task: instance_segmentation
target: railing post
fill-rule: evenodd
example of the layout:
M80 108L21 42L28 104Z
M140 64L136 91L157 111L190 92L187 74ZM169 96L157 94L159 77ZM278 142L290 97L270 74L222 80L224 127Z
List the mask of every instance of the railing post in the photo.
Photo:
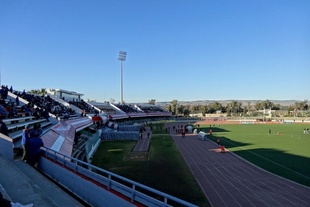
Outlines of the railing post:
M76 160L75 163L75 168L74 172L76 173L77 172L78 164Z
M168 206L167 201L168 203L168 201L167 197L164 197L164 202L165 206Z
M111 174L108 174L108 186L107 186L109 190L111 187Z
M56 156L57 152L55 150L54 152L54 162L56 162L56 160L57 154Z
M134 202L135 198L135 186L133 183L132 190L132 194L131 201Z

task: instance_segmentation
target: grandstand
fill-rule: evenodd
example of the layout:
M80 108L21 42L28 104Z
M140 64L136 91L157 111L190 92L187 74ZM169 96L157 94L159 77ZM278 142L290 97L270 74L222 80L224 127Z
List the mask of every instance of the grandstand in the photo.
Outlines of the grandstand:
M195 205L130 180L115 174L93 166L89 162L101 140L138 140L142 124L133 126L126 124L132 122L143 123L158 119L170 119L172 114L159 107L153 106L139 106L135 105L88 102L82 100L83 94L59 89L48 89L49 94L41 95L30 94L23 91L10 90L7 86L2 86L1 91L2 104L6 109L10 108L4 121L8 127L9 136L0 133L0 163L2 171L0 175L1 193L7 195L6 199L24 204L31 203L35 206L133 206L169 206L170 200L183 206L195 206ZM42 137L45 146L41 148L42 153L36 170L20 160L21 134L26 125L31 125L40 124L44 131ZM30 196L23 196L27 192L33 194ZM20 184L30 187L22 188ZM21 189L16 192L17 187Z

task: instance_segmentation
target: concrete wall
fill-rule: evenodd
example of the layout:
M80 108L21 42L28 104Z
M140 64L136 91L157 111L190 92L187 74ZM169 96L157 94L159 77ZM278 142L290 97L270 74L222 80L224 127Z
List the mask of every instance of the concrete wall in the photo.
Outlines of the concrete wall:
M14 160L14 153L13 146L14 148L13 139L1 133L0 134L0 153L5 157L10 160Z
M83 200L87 203L93 206L104 206L108 207L123 206L137 206L126 200L125 200L102 187L81 176L77 173L72 172L72 171L65 168L56 163L55 163L44 157L41 157L39 164L40 170L63 186Z

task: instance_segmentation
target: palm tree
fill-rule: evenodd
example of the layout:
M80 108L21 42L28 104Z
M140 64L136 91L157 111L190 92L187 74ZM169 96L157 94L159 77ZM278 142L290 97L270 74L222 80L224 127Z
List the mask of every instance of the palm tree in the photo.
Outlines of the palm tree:
M178 101L177 100L173 100L170 104L171 105L171 109L172 113L175 113L173 114L177 115L177 103Z
M42 89L32 89L29 91L27 92L31 94L42 95L46 95L47 93L46 89L44 88L40 88Z
M150 101L149 99L149 104L154 105L155 105L156 99L151 99Z
M242 103L243 102L239 102L234 100L230 102L227 106L227 112L231 114L238 114L242 112L242 107L241 109Z

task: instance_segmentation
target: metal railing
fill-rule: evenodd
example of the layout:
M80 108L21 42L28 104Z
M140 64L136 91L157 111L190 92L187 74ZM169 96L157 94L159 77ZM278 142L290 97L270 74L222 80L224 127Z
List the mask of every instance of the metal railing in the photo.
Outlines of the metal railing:
M51 159L64 167L68 168L76 173L79 173L88 178L105 186L107 189L116 191L121 194L125 196L133 202L137 202L147 206L174 206L172 205L182 206L194 207L198 206L170 195L154 189L121 176L106 170L100 168L90 164L55 151L46 147L42 147L43 151L45 151L44 156ZM79 196L84 197L84 194Z

